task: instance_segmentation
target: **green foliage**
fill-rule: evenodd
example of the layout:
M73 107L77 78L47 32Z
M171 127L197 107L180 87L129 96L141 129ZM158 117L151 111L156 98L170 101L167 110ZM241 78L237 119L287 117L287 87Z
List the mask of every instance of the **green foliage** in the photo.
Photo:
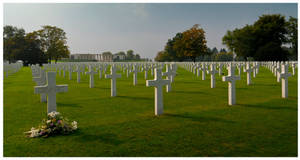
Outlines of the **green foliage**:
M169 39L167 43L163 52L158 52L157 56L156 57L157 61L182 61L186 59L192 59L194 62L196 59L196 57L208 54L207 49L204 30L198 26L198 23L191 28L187 30L182 33L178 33L171 39Z
M21 28L20 29L16 27L10 26L4 26L3 35L3 43L4 55L4 59L9 61L10 63L18 60L17 57L18 55L22 54L25 41L25 30Z
M105 51L107 52L103 52L102 55L105 56L112 56L112 53L109 51Z
M234 52L238 57L248 57L246 58L252 57L256 60L279 60L276 58L280 58L280 60L286 60L288 55L282 48L282 45L289 41L287 37L286 37L288 32L287 25L288 24L283 16L276 14L271 15L264 15L260 16L258 20L252 25L247 25L240 29L236 29L232 31L227 31L226 35L223 38L223 44L227 45L230 51ZM278 51L271 53L262 52L271 50L271 46L279 49ZM259 54L267 54L263 56ZM277 55L272 55L270 54L279 54ZM266 55L270 55L269 58Z
M136 54L135 57L136 60L140 60L140 58L141 58L139 54Z
M132 50L128 50L126 55L126 59L129 60L135 59L134 58L134 51Z
M123 51L121 51L115 54L119 55L126 56L125 52Z
M61 58L65 58L69 57L70 52L67 45L66 46L67 40L66 33L61 29L57 27L48 25L44 26L42 26L42 29L34 32L34 34L36 34L40 40L41 42L41 46L43 51L47 56L49 63L53 59L56 61Z
M298 29L297 31L298 23L298 19L293 17L290 17L289 20L286 25L287 27L288 34L287 35L287 40L291 45L291 53L290 57L294 60L297 60L298 56Z
M220 52L222 52L226 53L228 51L224 48L222 48L221 47Z
M18 60L22 60L24 65L26 66L29 64L39 64L46 63L47 59L44 53L42 52L41 47L41 42L39 41L34 33L30 33L26 34L25 33L24 29L19 29L15 27L11 26L5 26L4 29L4 59L9 61L10 62L14 62Z
M168 52L162 51L161 51L157 53L157 55L154 60L158 62L171 61L172 60L171 57Z
M61 58L65 58L69 57L70 52L66 43L66 36L65 32L61 29L54 26L43 26L43 29L26 34L24 29L19 29L15 27L11 26L4 26L4 59L13 62L17 60L22 60L25 62L24 65L33 64L39 63L39 64L47 62L47 58L50 63L53 58L56 61Z
M215 61L233 61L233 56L232 52L221 52L217 54L215 58Z
M182 33L178 33L171 39L169 39L165 47L164 51L166 52L164 56L164 59L158 58L159 59L161 60L159 61L183 61L185 57L182 55L181 55L179 51L174 48L175 42L181 40L183 35Z
M287 60L288 51L285 50L279 45L274 42L270 42L265 45L260 47L256 53L257 54L253 57L257 58L254 60L263 61L267 61L271 59L271 60L278 61L283 61Z

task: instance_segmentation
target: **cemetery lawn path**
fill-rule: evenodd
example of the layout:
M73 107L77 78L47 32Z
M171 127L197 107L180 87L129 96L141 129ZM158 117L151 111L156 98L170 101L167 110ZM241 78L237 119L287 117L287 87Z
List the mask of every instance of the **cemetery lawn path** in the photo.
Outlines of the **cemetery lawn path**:
M24 66L20 71L4 79L4 107L4 157L41 157L45 156L52 157L71 157L75 156L86 157L117 157L122 156L133 157L137 156L142 157L174 157L179 156L212 157L261 157L293 157L297 156L297 109L297 74L289 78L289 98L281 99L281 83L277 83L276 79L270 71L262 67L250 86L246 86L246 74L242 73L241 80L237 82L237 105L231 107L227 105L227 92L228 82L221 82L221 76L216 75L216 88L210 89L210 76L206 75L207 79L203 81L198 77L178 66L178 73L172 86L172 92L166 93L164 87L164 114L158 117L154 116L154 87L146 87L142 72L138 74L138 86L133 86L132 74L128 79L123 72L122 78L117 80L117 97L110 98L110 79L100 79L95 75L95 88L89 88L88 76L82 74L81 83L77 84L75 72L72 81L57 75L57 84L68 84L68 93L57 93L57 107L59 112L70 120L77 120L79 129L71 135L45 138L26 138L24 132L38 126L43 118L46 118L46 103L40 103L39 95L34 94L32 76L30 68ZM154 79L149 72L149 79Z

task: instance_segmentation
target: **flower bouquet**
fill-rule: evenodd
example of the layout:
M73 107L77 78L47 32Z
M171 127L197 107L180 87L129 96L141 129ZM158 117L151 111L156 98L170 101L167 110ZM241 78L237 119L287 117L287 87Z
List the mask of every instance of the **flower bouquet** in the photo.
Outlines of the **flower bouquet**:
M45 119L43 120L41 125L37 128L33 128L33 126L30 131L24 133L29 137L46 137L54 135L63 134L69 134L76 130L77 128L77 123L78 122L74 121L71 123L69 122L67 118L65 118L58 112L50 112L52 113L48 113L47 119Z

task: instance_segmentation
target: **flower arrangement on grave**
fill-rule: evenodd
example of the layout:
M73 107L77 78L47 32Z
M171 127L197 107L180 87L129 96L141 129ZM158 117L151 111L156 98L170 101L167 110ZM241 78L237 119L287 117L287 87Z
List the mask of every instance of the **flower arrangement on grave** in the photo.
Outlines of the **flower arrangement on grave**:
M64 117L58 112L52 112L47 114L47 119L43 119L42 124L37 128L32 127L30 131L24 133L28 136L26 137L45 137L62 134L63 135L69 134L77 130L77 122L75 121L74 120L71 124L68 119Z

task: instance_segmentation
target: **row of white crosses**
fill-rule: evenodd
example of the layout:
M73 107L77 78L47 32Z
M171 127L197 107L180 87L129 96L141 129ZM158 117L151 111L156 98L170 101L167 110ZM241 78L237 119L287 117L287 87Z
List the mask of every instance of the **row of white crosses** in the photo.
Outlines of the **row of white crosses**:
M16 63L9 63L11 64L7 63L4 63L3 65L3 69L5 77L9 77L8 76L17 72L22 68L23 64L23 63L18 62Z
M228 76L223 76L222 79L223 81L227 81L229 82L228 91L228 105L232 105L236 104L235 83L236 80L240 80L240 77L234 75L234 71L235 69L234 64L230 63L228 67ZM291 75L288 71L288 64L281 64L281 69L279 73L278 72L278 63L275 63L277 67L276 66L275 72L278 77L278 79L281 79L282 83L282 98L287 98L288 96L288 79ZM246 62L246 67L244 67L244 72L247 72L247 85L251 85L251 73L253 73L253 77L255 77L259 70L260 63L256 62L253 62L253 68L251 68L251 66L250 62ZM215 75L217 72L215 68L215 63L211 63L211 68L212 69L207 72L211 74L211 88L215 88ZM236 65L239 71L239 75L240 75L241 67L241 63L236 63ZM198 66L191 64L192 68L194 68L199 69L198 64ZM292 70L295 70L296 63L291 63L291 64L294 69ZM223 68L221 64L219 68L219 74L220 72L220 68ZM188 68L186 64L184 68ZM195 71L192 69L193 73Z
M68 86L66 85L56 85L56 72L50 71L46 73L44 69L43 69L38 66L35 66L31 68L34 76L38 75L37 77L33 77L33 79L37 84L38 85L34 87L34 93L36 94L40 94L41 96L41 102L47 102L47 113L49 113L55 111L56 111L56 105L57 107L56 100L56 93L63 92L67 92L68 90Z
M280 83L280 78L281 80L282 98L288 98L288 77L292 76L292 74L288 72L289 64L289 63L279 62L265 62L264 65L273 72L276 77L278 83L279 81ZM295 76L295 71L296 63L298 62L292 62L290 63L292 66L292 70Z
M215 74L219 72L219 76L222 72L223 66L228 66L228 76L223 76L222 81L228 81L228 104L233 106L236 102L235 85L235 81L240 79L240 77L234 75L235 65L239 70L239 75L242 66L244 67L244 71L247 72L247 85L251 84L251 73L255 71L254 77L258 72L258 68L259 64L256 62L252 64L254 68L251 68L251 64L249 62L245 63L225 63L219 64L219 71L216 70L216 63L210 63L210 70L207 71L211 74L211 88L215 88ZM176 74L176 65L171 63L171 67L168 65L166 65L166 72L161 73L162 64L154 63L156 64L151 64L151 68L155 68L155 77L154 81L146 81L146 86L155 86L155 114L159 115L163 113L163 105L162 86L166 85L167 92L171 92L171 84L172 80ZM111 73L104 76L111 79L111 96L113 97L117 95L116 86L116 79L121 77L121 75L116 73L117 70L117 64L111 63ZM137 82L136 78L137 76L137 72L146 68L141 65L132 64L128 65L123 64L119 64L118 66L126 69L133 73L134 78L133 79L135 85ZM93 88L94 80L94 74L97 74L93 69L92 65L88 65L89 71L85 73L90 75L90 88ZM205 63L207 64L202 64L202 67L198 67L199 65L195 67L195 65L191 65L192 71L195 72L194 68L199 69L203 68L204 75L209 63ZM286 80L289 75L284 72L280 75L284 80L282 86L288 86L287 85L287 80ZM287 91L286 87L281 88L285 88L282 94L287 98ZM81 70L79 65L77 65L77 70ZM162 79L162 76L166 76L166 80ZM199 75L199 73L196 74Z

